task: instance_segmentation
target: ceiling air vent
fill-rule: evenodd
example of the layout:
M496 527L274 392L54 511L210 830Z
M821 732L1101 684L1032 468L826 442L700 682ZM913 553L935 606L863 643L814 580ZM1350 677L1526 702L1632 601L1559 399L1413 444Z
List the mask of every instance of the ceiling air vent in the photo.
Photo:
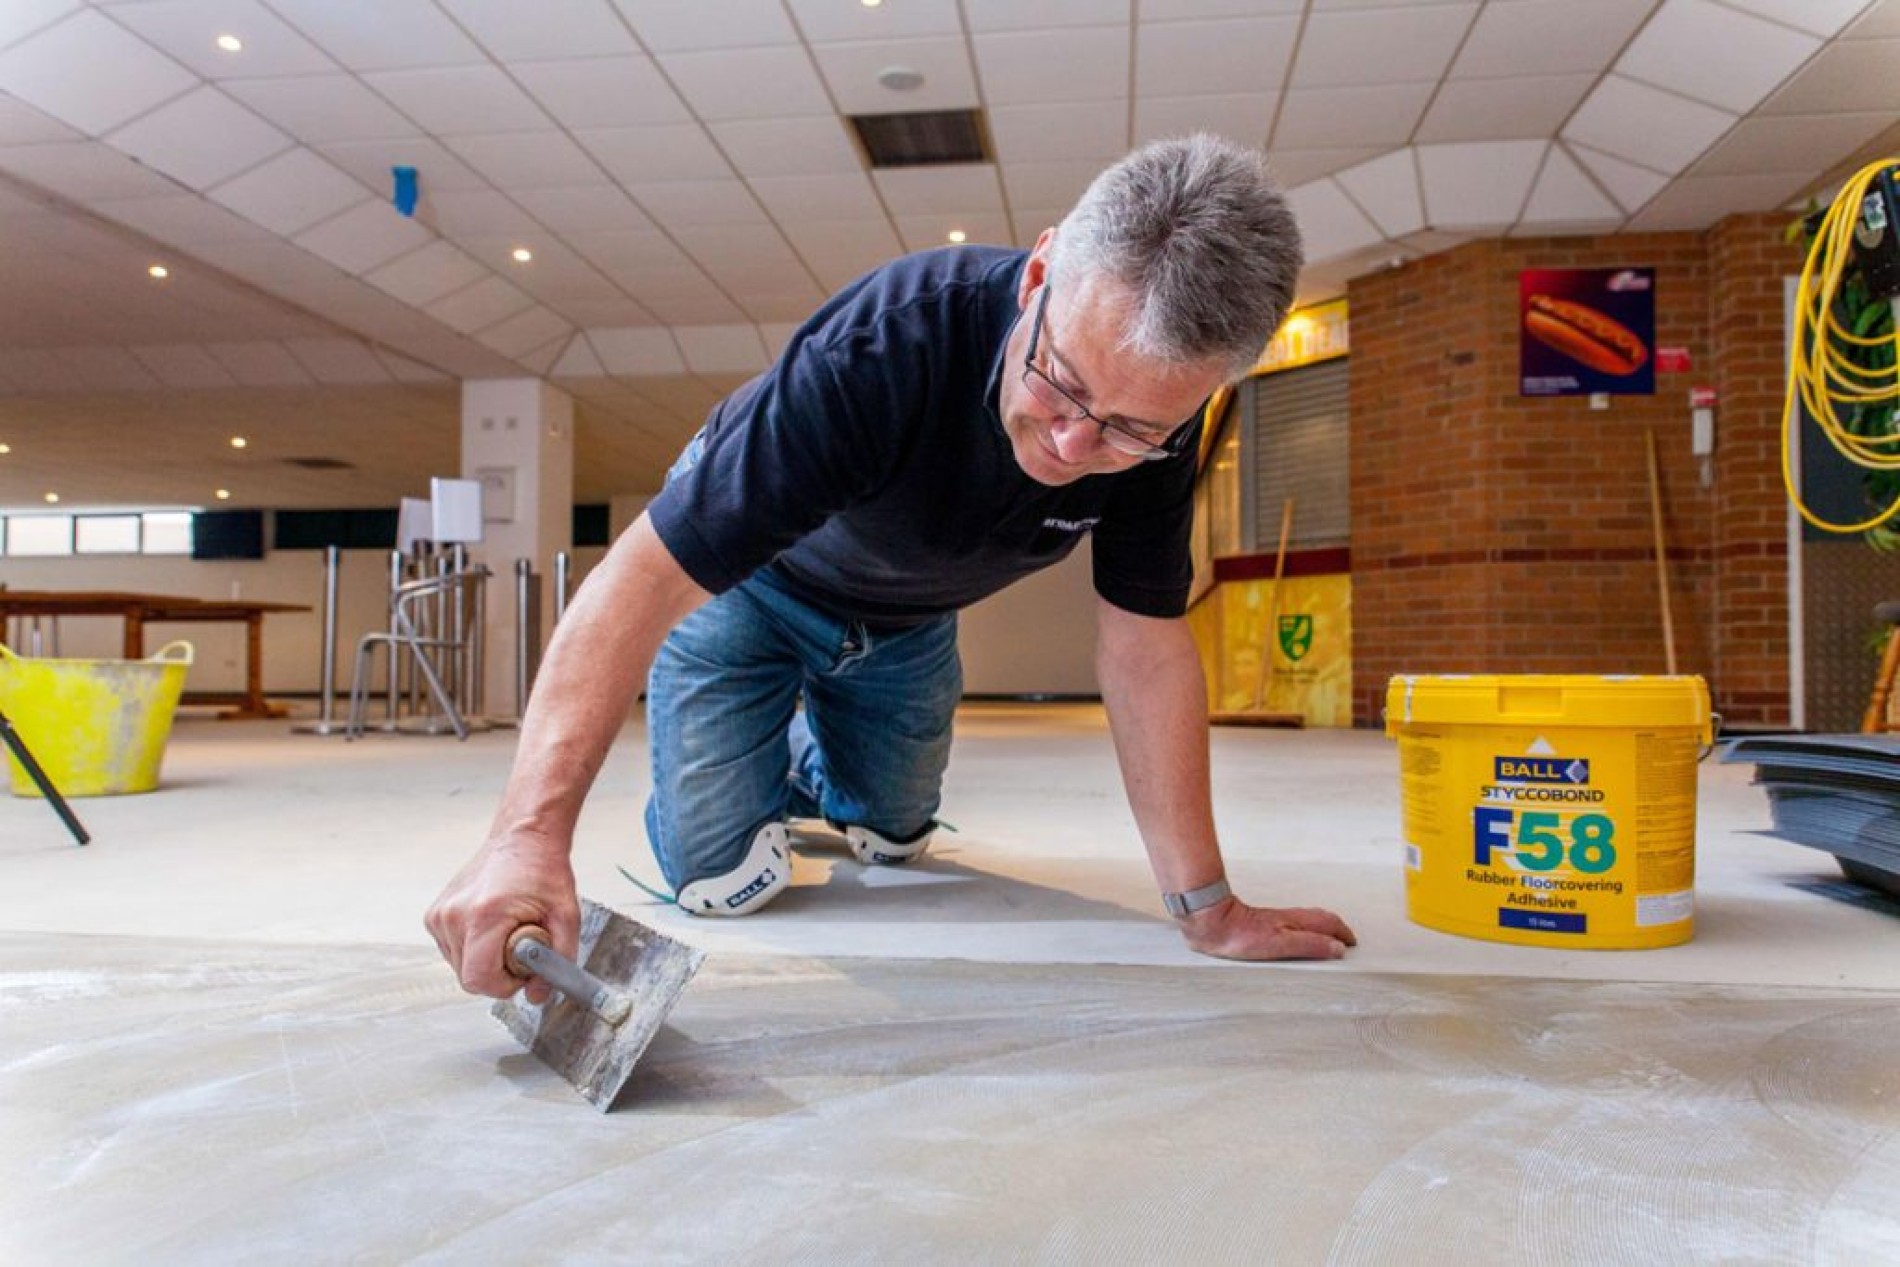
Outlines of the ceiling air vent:
M980 116L975 110L959 110L849 116L874 169L989 162Z
M286 464L312 471L355 470L354 464L343 460L327 457L316 456L314 457L289 457L282 459Z

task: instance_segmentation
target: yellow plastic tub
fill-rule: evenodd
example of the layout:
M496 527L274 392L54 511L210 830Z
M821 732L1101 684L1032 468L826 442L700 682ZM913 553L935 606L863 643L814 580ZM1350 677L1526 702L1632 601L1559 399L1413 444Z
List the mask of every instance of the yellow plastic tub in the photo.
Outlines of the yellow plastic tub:
M194 649L188 641L169 643L144 660L25 658L0 645L0 707L61 795L75 797L144 793L157 788L161 761ZM13 795L35 798L41 794L21 764L9 754Z
M1443 932L1516 944L1580 949L1639 949L1679 944L1692 938L1697 768L1702 748L1714 739L1708 689L1700 677L1476 676L1395 676L1387 686L1386 733L1399 743L1408 916L1415 922Z

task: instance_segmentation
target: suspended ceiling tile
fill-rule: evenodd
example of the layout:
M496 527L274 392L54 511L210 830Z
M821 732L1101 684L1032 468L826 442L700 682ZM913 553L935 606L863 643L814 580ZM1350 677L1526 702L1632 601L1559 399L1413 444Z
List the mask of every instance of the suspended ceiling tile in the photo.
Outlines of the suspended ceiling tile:
M1143 0L1139 17L1142 23L1234 17L1245 17L1280 13L1297 15L1304 7L1304 0Z
M1647 202L1669 182L1669 178L1652 170L1594 150L1587 146L1573 143L1569 147L1576 159L1595 177L1626 212L1633 212Z
M649 57L640 56L511 64L510 71L554 117L569 128L595 128L687 122L692 117L682 100Z
M78 7L80 0L9 0L6 4L0 6L0 50L5 48L55 23Z
M823 84L803 48L782 46L732 49L715 52L661 54L659 63L690 107L703 121L824 114L832 109Z
M272 236L268 231L224 208L194 195L174 193L162 196L92 202L90 209L160 242L188 248L214 243L266 239Z
M480 341L490 348L510 357L518 357L571 333L572 327L569 322L545 307L537 305L502 321L481 332Z
M972 32L1023 31L1043 31L1050 40L1066 40L1070 32L1051 33L1050 28L1084 27L1107 23L1128 23L1131 17L1131 0L964 0L962 7Z
M615 5L628 20L643 43L651 50L662 53L703 50L721 50L762 45L788 45L797 43L797 34L779 0L721 0L715 5L699 0L614 0Z
M345 66L356 71L380 71L429 67L485 64L487 56L434 4L406 3L344 4L333 0L270 0L271 8Z
M497 186L508 189L581 184L601 178L601 168L562 131L553 130L463 136L449 139L445 143L472 167Z
M690 267L690 262L677 244L656 229L615 229L572 233L567 236L568 244L599 268L613 272L638 272L649 269Z
M428 230L381 200L368 199L296 236L295 243L351 274L361 275L427 243L432 238Z
M1875 0L1844 33L1845 38L1857 40L1875 38L1900 37L1900 0ZM1805 4L1805 0L1789 0L1790 3Z
M1656 0L1591 0L1586 5L1573 0L1524 0L1485 5L1451 68L1452 79L1554 76L1572 74L1598 74L1609 64L1654 7Z
M401 383L424 383L443 384L451 377L436 369L382 347L372 346L372 351L382 363L392 379Z
M485 65L379 72L363 76L365 81L431 134L443 138L474 134L541 130L551 126L547 114L497 67Z
M37 394L60 391L72 382L71 376L51 350L0 347L0 376L13 392Z
M1686 176L1674 181L1630 220L1629 229L1641 231L1673 231L1705 228L1735 212L1764 211L1783 206L1799 191L1806 178L1793 172L1724 176Z
M1797 172L1816 174L1830 156L1850 154L1895 122L1894 117L1883 112L1821 115L1759 117L1744 119L1690 169L1693 175L1737 175L1766 172Z
M515 192L514 197L525 209L550 230L562 235L599 229L651 228L651 223L619 186L602 182L582 185L524 189Z
M1332 179L1322 179L1301 186L1289 192L1288 201L1300 227L1308 263L1318 263L1383 241L1383 236L1375 224L1349 200L1343 190Z
M240 386L251 387L306 385L313 381L311 375L281 343L270 341L212 343L206 346L206 351L235 378Z
M433 214L425 220L445 236L459 240L489 237L498 238L537 233L540 228L528 214L508 196L497 190L485 188L441 193L435 201ZM500 266L503 261L490 259L489 266Z
M767 367L768 360L763 342L756 327L751 324L678 326L673 331L688 370L694 373L754 374Z
M1290 82L1297 88L1325 88L1438 80L1447 69L1479 7L1475 4L1444 4L1405 9L1384 9L1372 12L1315 12L1309 16L1299 38L1299 57Z
M1032 208L1012 207L1010 219L1013 231L1012 244L1023 249L1031 249L1044 230L1057 226L1067 213L1067 208Z
M883 209L869 180L862 172L803 176L756 177L748 180L753 192L773 218L783 223L805 220L871 220L882 216Z
M887 219L861 220L802 220L787 224L785 230L795 249L824 286L834 291L873 268L904 253L904 246Z
M144 391L160 387L159 380L126 349L115 347L54 348L54 354L59 360L75 386L83 384L90 390L117 391Z
M733 173L729 163L702 127L694 123L580 130L575 137L609 174L626 185L650 182L730 179Z
M507 260L506 265L498 265L515 284L541 302L549 305L570 300L600 300L626 297L594 265L564 243L550 237L538 237L530 241L534 254L531 262L521 263L510 259L510 250L521 241L512 237L463 241L464 247L483 260Z
M209 197L255 222L287 237L367 198L370 191L348 174L313 151L298 147L212 190Z
M231 80L221 84L225 91L305 144L374 140L421 135L416 126L350 74L325 74L287 78Z
M1817 38L1706 0L1666 0L1619 59L1616 72L1735 113L1746 113L1789 75L1820 46Z
M1593 224L1613 228L1624 218L1622 209L1596 185L1561 145L1551 145L1519 222L1519 227Z
M628 184L629 191L649 215L664 228L675 229L706 225L761 223L768 218L744 184L735 179L718 180Z
M795 321L807 318L824 302L825 292L806 282L795 286L783 288L753 287L748 288L739 307L743 318L756 323L772 321L776 322Z
M682 227L675 235L681 246L714 276L721 267L735 272L779 270L783 273L795 273L801 268L791 247L777 227L768 223L735 225L698 225Z
M1288 90L1272 140L1273 149L1305 149L1357 146L1393 147L1407 142L1433 91L1433 83L1412 83L1349 88L1297 88Z
M1009 219L1000 212L986 213L903 215L896 217L897 227L908 251L918 251L951 245L948 235L953 230L965 233L966 245L1013 246L1015 237Z
M836 42L863 42L880 43L898 39L938 35L961 35L962 31L956 0L909 0L869 8L860 3L840 3L836 0L788 0L791 12L806 41L814 45Z
M292 138L208 84L165 105L109 135L108 143L147 166L153 168L194 189L205 190L293 146Z
M1852 85L1849 104L1853 110L1900 113L1900 37L1839 43L1828 47L1807 64L1790 82L1775 92L1760 108L1759 114L1818 114L1839 111L1842 85Z
M973 39L983 98L990 106L1124 100L1128 96L1131 43L1128 26L1080 26L1060 31L1059 46L1043 31L977 34ZM1052 46L1061 48L1061 57L1052 61ZM973 20L973 29L982 30Z
M593 377L603 376L606 372L593 348L586 337L586 331L581 331L570 340L551 368L550 373L554 378Z
M669 325L690 324L713 324L747 319L748 314L696 267L666 272L648 272L633 280L622 279L627 289L662 322Z
M490 275L426 306L429 314L454 329L466 334L487 328L532 306L532 299L506 278Z
M1566 138L1622 159L1669 173L1681 171L1720 137L1736 121L1733 115L1617 75L1609 75L1585 100L1561 133Z
M504 62L614 55L637 51L637 45L615 12L599 0L537 0L525 5L516 0L437 0L457 22L499 60Z
M930 214L941 211L1002 211L1002 200L995 167L987 164L962 164L941 167L884 169L873 172L873 179L893 215Z
M232 375L201 346L194 344L133 346L130 351L146 369L165 387L180 390L210 389L234 386L236 382Z
M557 309L568 319L581 327L637 325L655 326L659 321L651 312L631 298L621 296L613 299L591 300L567 300L560 303Z
M373 353L367 344L351 338L299 338L284 340L284 347L310 374L317 382L328 385L354 385L389 382L391 376L386 366Z
M987 111L989 132L998 162L1017 163L1047 160L1093 159L1110 160L1121 156L1128 147L1127 107L1125 101L997 107Z
M1549 142L1538 140L1427 145L1416 147L1428 225L1435 229L1496 231L1518 220Z
M487 276L490 270L454 244L438 240L371 272L365 280L411 306L420 307Z
M1426 220L1414 150L1408 147L1335 173L1335 178L1356 204L1370 216L1385 236L1396 237L1425 227Z
M792 338L801 326L798 322L770 322L758 324L758 331L765 346L768 358L773 361L780 357Z
M1135 85L1137 101L1145 97L1264 92L1282 85L1300 28L1300 18L1294 16L1194 22L1143 23L1135 37Z
M0 95L0 147L78 141L84 139L82 133L13 98Z
M1732 7L1748 11L1823 37L1832 37L1869 7L1868 0L1727 0Z
M1385 150L1371 147L1330 148L1306 150L1276 148L1268 153L1269 169L1284 188L1298 186L1379 156Z
M374 191L393 197L394 190L393 167L408 166L416 169L421 203L425 207L435 195L447 191L486 188L487 182L447 149L433 140L417 137L368 142L342 142L321 144L312 147Z
M1279 101L1278 93L1168 97L1140 97L1135 102L1133 144L1140 145L1150 141L1207 131L1254 149L1263 146Z
M608 373L618 375L652 375L685 373L685 359L671 332L663 328L595 328L585 331L585 335L599 363Z
M1105 164L1096 160L1049 162L1005 166L1000 170L1009 205L1040 206L1072 206L1100 172ZM911 208L906 215L930 214L923 210Z
M1500 79L1457 79L1444 82L1419 125L1416 139L1421 143L1546 138L1552 136L1596 81L1594 74L1578 74Z
M39 110L90 135L101 135L199 84L195 75L97 11L85 10L23 40L0 55L0 89Z
M740 174L745 177L797 176L831 174L862 174L862 162L837 115L763 120L735 120L709 124L709 131Z
M337 70L335 62L256 0L147 0L103 5L113 18L204 78L214 80L236 77L267 77L325 73ZM241 52L228 52L215 45L216 38L229 34L243 41Z
M876 44L826 44L812 50L840 112L851 115L976 108L980 103L966 42L959 37L887 40ZM923 76L921 85L907 90L893 90L878 82L879 73L894 66L912 70Z
M85 141L66 143L0 148L0 170L75 201L86 202L179 194L178 186L101 142Z

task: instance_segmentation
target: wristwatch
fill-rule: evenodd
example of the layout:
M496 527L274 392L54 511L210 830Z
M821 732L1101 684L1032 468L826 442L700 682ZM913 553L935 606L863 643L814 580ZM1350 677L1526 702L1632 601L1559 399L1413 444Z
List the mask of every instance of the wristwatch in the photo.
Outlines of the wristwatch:
M1232 891L1228 881L1224 877L1209 884L1184 892L1166 892L1161 895L1164 906L1174 918L1181 919L1220 902L1231 896Z

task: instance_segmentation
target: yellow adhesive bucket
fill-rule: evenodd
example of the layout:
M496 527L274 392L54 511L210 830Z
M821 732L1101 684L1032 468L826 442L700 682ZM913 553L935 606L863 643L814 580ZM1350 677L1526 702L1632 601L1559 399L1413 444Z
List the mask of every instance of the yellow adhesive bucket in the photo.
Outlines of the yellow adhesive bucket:
M1399 748L1408 915L1415 923L1447 933L1517 944L1582 949L1643 949L1684 943L1693 936L1696 781L1701 750L1713 740L1708 687L1700 677L1482 676L1395 676L1388 685L1385 721Z
M112 660L25 658L0 645L0 709L62 796L77 797L152 792L157 786L162 757L193 653L190 642L172 642L144 660ZM36 798L41 793L22 765L9 754L13 795Z

